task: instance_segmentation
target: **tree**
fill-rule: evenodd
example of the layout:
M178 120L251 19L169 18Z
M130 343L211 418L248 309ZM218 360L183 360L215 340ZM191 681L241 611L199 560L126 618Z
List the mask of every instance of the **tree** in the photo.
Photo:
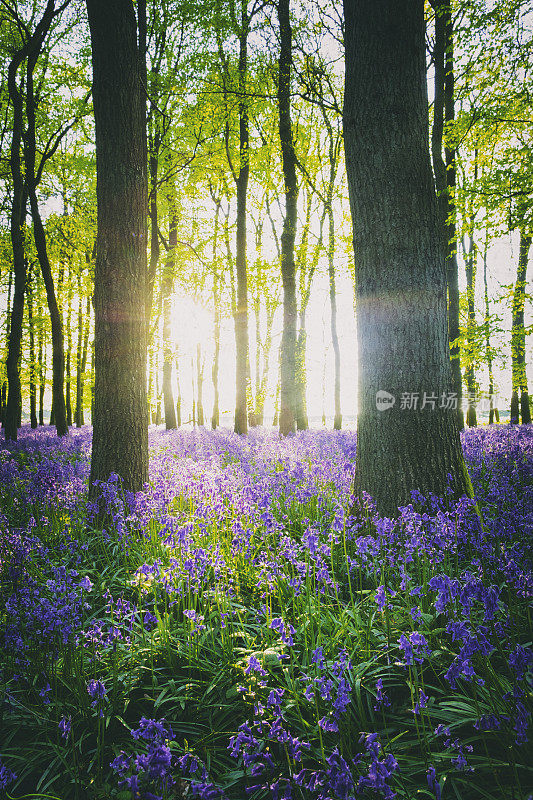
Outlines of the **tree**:
M281 267L283 287L283 329L281 345L281 361L280 410L279 419L280 435L287 435L295 431L296 373L296 333L297 311L295 273L294 248L296 232L298 184L296 174L296 160L291 119L290 89L292 52L292 30L289 11L289 0L278 0L278 14L280 37L279 72L278 79L279 133L281 145L283 172L285 189L285 214L281 239Z
M512 391L510 417L512 423L518 423L520 414L523 424L530 423L531 419L527 379L525 365L525 343L524 312L526 277L529 255L532 239L531 235L521 230L516 282L513 289L512 312L511 347L512 363Z
M428 148L428 106L426 82L424 0L344 0L345 18L346 71L343 123L348 183L353 226L356 273L356 299L358 318L358 437L355 492L372 494L380 514L396 515L398 506L409 502L412 489L444 496L451 476L451 491L455 497L472 491L464 463L453 404L447 323L445 255Z
M122 477L124 490L139 491L148 478L147 400L146 391L146 327L145 310L146 288L147 184L145 110L136 22L131 0L86 0L92 44L93 94L96 134L97 196L97 240L94 301L95 321L95 374L93 440L90 482L91 497L98 495L93 482L108 479L112 472Z
M458 396L457 411L459 429L464 428L464 416L462 408L462 385L459 343L460 330L459 321L459 294L455 195L456 175L456 149L453 143L451 127L455 118L455 88L453 23L450 0L431 0L431 4L435 10L435 39L433 53L435 76L434 80L435 94L433 109L433 124L431 134L431 148L441 226L446 254L446 265L448 292L448 328L451 345L452 373L453 387ZM443 141L445 141L445 152L443 157ZM444 123L446 123L446 138L445 133Z

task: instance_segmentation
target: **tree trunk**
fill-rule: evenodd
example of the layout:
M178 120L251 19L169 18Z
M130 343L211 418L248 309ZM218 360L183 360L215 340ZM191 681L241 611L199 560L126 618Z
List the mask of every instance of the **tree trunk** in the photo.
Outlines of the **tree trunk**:
M72 339L71 321L72 311L72 276L69 269L67 297L67 316L66 323L67 345L67 349L65 369L65 394L66 414L67 426L71 427L72 423L71 372L71 361Z
M54 411L54 422L58 436L65 436L68 432L65 401L63 388L64 384L64 363L63 330L60 312L57 302L50 262L48 258L44 228L41 219L34 187L30 189L30 204L32 213L35 244L41 268L41 272L45 286L50 317L52 336L52 400Z
M83 304L81 278L81 269L78 274L78 303L77 326L76 372L76 398L74 420L76 427L82 427L81 416L83 402L82 363L83 339L83 314L82 312Z
M46 376L46 352L44 340L43 310L39 299L38 308L39 325L38 332L38 353L39 375L39 409L38 413L39 417L39 425L44 426L44 400Z
M467 400L467 407L466 422L469 427L477 426L476 401L476 393L477 387L475 369L475 344L474 339L476 322L475 317L475 294L476 262L477 250L474 239L474 219L472 223L468 239L468 245L465 249L465 265L467 300L466 358L467 362L465 374L468 395Z
M197 345L197 420L199 426L204 426L203 395L203 379L204 365L202 360L201 345L199 342Z
M24 298L27 268L24 246L24 232L26 212L26 194L22 172L20 153L23 133L23 112L22 99L15 81L18 68L27 54L28 48L24 48L15 55L8 68L8 87L10 99L13 106L13 126L10 151L10 165L13 184L13 194L10 215L10 230L13 255L14 289L10 314L8 352L6 366L8 392L4 418L5 438L11 440L17 440L19 406L21 401L20 364L24 307Z
M35 328L33 298L33 291L31 281L31 270L28 270L27 293L28 326L29 336L29 385L30 407L30 425L32 429L37 428L36 397L36 374L35 351Z
M235 315L236 363L236 403L234 431L240 434L246 434L248 429L247 398L247 386L249 375L248 295L247 280L246 231L246 210L249 175L249 136L248 101L246 96L247 68L247 41L249 25L246 0L242 0L241 21L239 37L239 56L238 69L239 91L239 155L240 159L239 172L236 178L237 204L236 231L236 262L237 296Z
M512 374L511 423L517 425L521 414L523 424L531 422L525 361L525 343L524 310L527 269L532 236L520 230L520 238L519 255L516 280L513 294L511 340Z
M176 355L176 378L177 390L176 411L176 415L177 427L180 427L182 423L182 414L181 416L182 401L180 384L179 367L179 357L177 352Z
M328 264L329 286L331 317L331 331L332 343L334 354L334 430L340 430L342 426L342 418L340 398L340 350L337 329L337 312L334 255L334 218L331 198L328 207L329 234L328 243Z
M283 328L281 344L280 407L279 420L280 435L285 436L295 432L296 378L296 330L297 312L294 249L297 219L297 201L298 189L296 173L296 156L293 141L290 98L292 52L292 29L290 21L289 6L290 0L278 0L278 15L280 35L279 71L278 84L279 132L281 145L285 195L285 214L281 239L281 266L283 289Z
M171 341L171 317L172 291L174 282L175 256L177 241L177 212L174 193L172 191L169 195L169 213L170 217L168 242L169 246L165 271L161 286L163 309L163 394L166 431L177 428L176 413L172 388L172 363L173 359Z
M448 408L452 388L447 323L445 258L427 142L428 106L426 78L424 0L345 0L346 79L343 123L348 182L354 235L358 324L358 396L359 400L355 492L360 497L369 492L381 514L396 516L399 506L410 502L412 489L444 496L449 486L454 498L472 492L461 449L455 410Z
M85 378L88 350L90 327L91 299L89 296L86 302L86 315L81 358L79 397L79 407L77 427L81 427L85 424L84 413L84 390Z
M455 193L456 177L456 150L446 142L444 149L445 160L443 156L444 122L453 123L455 116L454 63L453 46L453 23L451 12L450 0L439 0L435 4L436 8L435 27L435 45L433 55L435 70L435 86L434 115L431 141L432 155L444 251L446 255L446 265L448 296L448 325L453 388L457 395L457 415L459 430L464 428L464 416L462 408L462 383L459 340L460 332L459 315L460 317L457 245Z
M484 293L485 313L485 333L486 355L489 377L489 425L499 421L499 412L497 407L494 403L495 391L493 368L492 351L490 339L490 310L487 275L488 232L487 232L485 242L483 260Z
M111 473L118 474L126 491L140 491L148 478L148 443L146 381L146 361L147 339L146 323L147 155L144 92L141 79L142 62L137 44L135 15L130 0L86 0L92 44L93 90L96 137L98 228L95 273L94 305L95 317L95 370L93 438L90 484L90 497L99 495L94 481L107 481Z
M10 334L11 304L11 299L13 279L13 267L11 264L9 271L8 286L6 310L6 335L5 337L6 347L8 346ZM8 383L7 380L3 380L0 395L0 423L3 428L5 424L5 419L7 400ZM7 351L6 353L6 360L7 358Z
M220 424L219 395L219 370L220 348L220 287L221 281L218 272L217 249L220 206L220 200L218 197L215 202L215 216L213 240L212 261L213 293L214 317L214 354L211 374L214 392L214 401L211 422L211 427L214 431Z
M269 373L270 357L272 345L272 334L275 311L275 309L267 307L267 313L265 337L263 345L263 360L260 385L259 390L256 396L255 412L256 424L261 427L264 423L264 408L266 399Z
M280 380L279 378L276 384L275 401L273 423L273 427L277 427L279 425L280 407L279 409L280 403Z

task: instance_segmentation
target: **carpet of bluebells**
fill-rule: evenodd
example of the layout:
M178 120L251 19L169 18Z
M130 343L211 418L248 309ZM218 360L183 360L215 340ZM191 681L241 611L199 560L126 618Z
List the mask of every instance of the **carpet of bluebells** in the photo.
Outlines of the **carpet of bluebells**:
M466 431L462 440L478 504L415 495L395 521L378 517L369 498L355 507L351 497L356 441L354 432L304 432L281 442L274 432L258 430L243 438L226 431L152 431L150 484L143 493L125 497L116 478L101 487L106 509L103 517L86 499L91 430L82 429L59 441L50 430L22 430L17 443L0 442L0 797L147 800L187 798L350 800L354 798L528 799L533 792L533 648L532 643L533 427L495 426Z

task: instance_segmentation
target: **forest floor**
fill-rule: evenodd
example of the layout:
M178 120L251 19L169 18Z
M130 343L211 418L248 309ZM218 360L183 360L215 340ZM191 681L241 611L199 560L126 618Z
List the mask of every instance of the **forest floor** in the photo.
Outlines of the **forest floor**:
M50 429L22 429L17 444L0 443L0 796L19 798L150 800L186 797L345 800L361 798L527 799L533 791L533 649L532 644L533 428L504 425L472 429L463 434L464 449L483 522L468 499L456 504L416 496L395 522L375 515L370 502L350 516L356 437L354 432L303 432L281 442L275 433L256 429L247 438L222 430L152 431L150 484L144 493L125 497L115 479L104 486L107 518L102 530L86 500L91 431L86 427L59 441Z

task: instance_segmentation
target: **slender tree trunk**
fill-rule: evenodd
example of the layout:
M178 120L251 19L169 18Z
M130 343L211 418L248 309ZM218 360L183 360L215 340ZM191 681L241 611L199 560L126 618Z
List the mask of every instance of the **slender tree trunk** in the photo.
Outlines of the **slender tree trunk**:
M90 326L91 304L91 298L87 297L86 301L85 324L83 334L83 339L81 355L80 375L79 394L79 407L77 404L78 415L78 419L76 423L77 427L81 427L85 424L84 411L84 390L86 370L89 342ZM91 373L91 410L93 406L92 398L93 394L92 370ZM91 364L91 371L94 365Z
M268 383L270 359L272 344L272 333L275 310L267 308L267 313L265 337L263 345L263 359L261 379L259 390L256 397L256 420L258 426L263 426L264 422L264 408L266 399Z
M449 487L454 498L472 492L461 449L455 410L447 408L452 390L447 322L445 257L427 141L428 119L425 49L424 1L418 0L345 0L346 78L344 108L344 138L357 270L356 293L358 320L358 395L359 401L355 492L360 498L365 492L372 496L381 515L397 516L399 506L411 502L411 490L445 496Z
M433 56L435 71L435 88L434 111L431 145L440 220L446 263L448 298L448 325L453 388L457 395L457 415L459 430L464 428L464 416L462 408L462 381L460 361L460 348L458 342L460 334L460 317L458 267L455 194L456 176L456 150L446 142L443 156L444 122L453 123L455 115L453 28L450 0L436 0L435 43Z
M511 423L518 423L520 416L523 424L531 423L527 378L525 364L525 344L524 311L526 282L529 253L532 237L520 230L519 255L516 280L513 294L511 340L512 374Z
M236 359L236 388L235 433L246 434L248 429L247 388L249 373L248 295L247 278L246 232L247 212L246 208L249 177L249 130L247 90L247 43L249 24L247 9L247 0L241 0L241 22L239 40L239 60L238 64L239 88L239 153L240 161L239 172L236 178L237 204L236 235L236 261L237 299L235 315Z
M467 297L467 317L466 350L467 366L465 372L466 383L468 392L466 422L469 427L477 426L476 401L477 386L474 359L475 342L474 341L476 320L475 319L475 290L476 270L477 250L474 238L473 218L468 240L468 245L465 249L465 266Z
M283 287L283 328L281 346L281 373L279 427L281 436L289 435L295 431L296 381L296 330L297 312L294 249L297 219L297 203L298 187L296 173L296 156L293 142L290 95L292 52L292 30L289 11L289 0L278 0L278 16L280 35L279 71L278 84L279 130L285 191L285 214L281 239L281 267Z
M219 267L217 259L218 229L219 225L220 203L220 199L217 198L215 202L215 217L213 239L212 262L213 294L214 316L214 354L211 374L212 378L214 393L214 401L210 427L214 430L219 426L220 421L219 398L219 371L220 349L220 287L221 281L218 273Z
M28 270L27 293L28 326L29 334L29 385L30 407L30 424L32 429L37 428L36 397L36 374L35 351L35 328L33 298L33 290L31 280L31 270Z
M5 338L6 346L6 360L7 362L8 347L10 335L11 305L11 301L13 278L13 266L11 265L9 270L8 287L6 310L6 334ZM0 423L3 428L5 424L5 420L7 401L8 384L7 379L2 381L2 386L0 392Z
M197 346L197 418L199 426L204 426L203 395L203 381L204 365L202 359L201 345L199 342Z
M71 361L72 339L71 321L72 311L72 276L69 271L67 297L67 317L66 322L67 344L67 349L65 369L65 392L66 414L67 426L71 426L72 422L71 373Z
M277 427L279 425L280 407L280 398L281 388L280 379L279 377L276 386L275 399L274 412L273 423L273 427Z
M68 432L64 390L64 372L65 364L62 320L57 301L51 266L48 255L45 230L42 221L38 204L36 189L40 178L36 173L36 122L35 118L36 102L33 79L33 73L37 56L37 51L28 58L26 73L26 104L27 130L24 139L24 151L26 170L26 178L32 218L35 245L45 288L50 317L52 337L52 400L54 411L54 421L58 436L65 436Z
M77 428L82 426L81 418L83 401L82 363L83 339L83 299L82 294L81 269L78 274L78 280L77 284L78 292L77 336L76 363L76 397L74 421Z
M44 334L43 311L40 299L38 305L39 328L38 329L38 353L39 375L39 404L38 417L40 426L44 426L44 400L46 377L46 353L44 339Z
M28 47L17 52L8 67L8 87L10 99L13 106L13 126L10 151L10 164L13 186L13 196L10 214L10 230L13 255L14 289L10 314L8 350L6 367L8 390L4 421L5 435L6 440L17 440L19 407L21 399L20 364L27 264L24 247L24 231L26 212L26 194L22 172L20 153L22 143L23 125L23 109L22 100L16 82L17 71L28 51Z
M149 209L150 225L150 254L147 281L146 304L145 312L147 329L149 330L152 310L154 288L160 254L160 248L158 230L158 167L159 165L157 152L159 148L159 140L156 135L155 140L152 146L156 150L150 154L149 161L150 195Z
M307 395L306 353L307 341L306 316L308 296L306 296L306 287L311 284L307 279L312 270L307 264L308 256L309 231L311 222L312 200L312 193L309 188L306 194L306 207L305 218L302 229L300 244L297 250L295 266L296 272L299 277L300 301L298 317L295 359L296 366L295 377L295 402L294 407L295 421L297 430L307 430L309 426L307 410Z
M95 321L95 376L92 456L90 482L90 497L97 497L96 480L106 481L113 472L122 478L124 490L140 491L148 477L148 446L146 380L146 356L147 344L146 311L147 163L145 97L141 79L143 62L137 44L135 15L130 0L86 0L92 44L93 89L96 135L98 225L94 299Z
M337 310L334 257L334 218L332 205L330 200L328 207L329 234L328 243L328 266L331 320L331 333L334 358L334 430L340 430L342 426L342 418L340 396L340 350L337 329Z
M172 293L174 281L175 257L177 242L177 212L175 200L175 192L170 192L169 197L169 213L170 217L168 242L169 246L166 268L161 287L163 307L163 392L165 423L167 431L177 427L176 412L172 388L172 368L171 321Z
M30 202L32 213L35 242L41 268L41 272L45 286L50 317L52 336L52 400L54 412L54 422L58 436L65 436L68 432L65 401L63 388L64 384L64 364L63 331L61 317L56 297L51 267L47 252L45 234L38 207L35 190L30 189Z
M489 425L499 421L499 412L497 406L494 405L495 391L493 368L492 351L490 339L490 308L487 275L488 232L487 232L485 242L483 258L484 297L485 309L485 336L486 356L488 368L489 380Z
M182 416L181 412L182 406L182 400L180 383L179 362L179 356L176 352L176 380L177 390L176 411L176 415L177 427L180 427L182 423Z
M298 369L296 378L297 382L296 423L298 430L305 430L309 426L307 410L306 393L306 355L307 341L306 314L309 302L313 280L318 264L323 245L323 227L327 211L325 207L320 220L317 242L314 247L310 265L308 269L304 269L304 262L300 260L300 293L299 326L296 349L296 357Z

